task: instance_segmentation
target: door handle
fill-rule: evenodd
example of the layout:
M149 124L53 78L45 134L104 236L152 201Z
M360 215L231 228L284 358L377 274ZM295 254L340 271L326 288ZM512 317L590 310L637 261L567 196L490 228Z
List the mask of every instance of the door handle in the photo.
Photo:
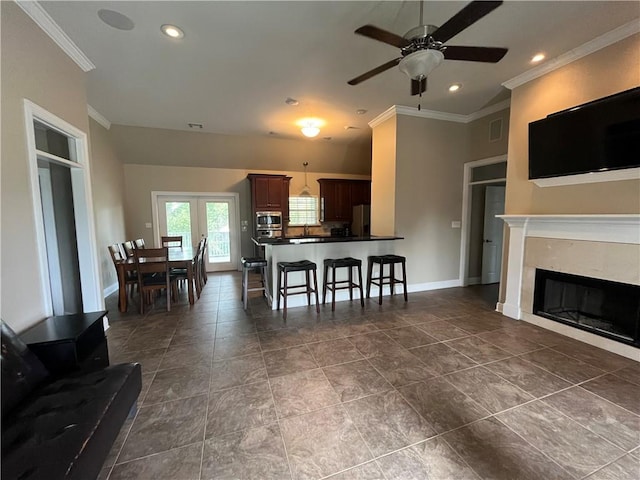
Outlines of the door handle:
M486 239L485 238L484 243L492 243L492 240Z

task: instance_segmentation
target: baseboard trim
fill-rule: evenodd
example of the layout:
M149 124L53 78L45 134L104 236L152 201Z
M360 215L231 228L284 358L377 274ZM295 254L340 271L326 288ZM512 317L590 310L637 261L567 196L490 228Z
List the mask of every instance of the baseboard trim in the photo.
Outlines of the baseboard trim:
M482 280L482 278L480 277L471 277L467 278L467 285L474 285L481 284Z
M105 298L117 291L118 291L119 287L118 283L114 283L104 288L103 293L104 298Z

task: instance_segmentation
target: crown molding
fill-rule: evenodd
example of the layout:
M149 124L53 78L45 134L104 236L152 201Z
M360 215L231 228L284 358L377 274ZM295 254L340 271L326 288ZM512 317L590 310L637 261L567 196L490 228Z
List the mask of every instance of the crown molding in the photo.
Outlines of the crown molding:
M88 72L96 68L94 64L90 60L70 38L37 1L18 0L14 0L17 5L61 48L84 72Z
M529 70L513 78L502 83L503 86L511 90L526 83L562 67L590 54L616 43L634 34L640 32L640 22L634 20L581 45L539 66Z
M90 117L105 128L105 129L109 130L111 126L111 122L105 117L96 110L90 105L87 105L87 109L89 117Z
M412 107L393 105L368 123L372 129L395 115L402 115L440 120L466 124L491 114L505 109L510 107L510 99L508 99L467 115L455 114L430 110L418 110Z
M466 116L466 123L468 123L489 115L505 109L509 108L511 100L507 99L500 102L489 106L478 111L470 114Z

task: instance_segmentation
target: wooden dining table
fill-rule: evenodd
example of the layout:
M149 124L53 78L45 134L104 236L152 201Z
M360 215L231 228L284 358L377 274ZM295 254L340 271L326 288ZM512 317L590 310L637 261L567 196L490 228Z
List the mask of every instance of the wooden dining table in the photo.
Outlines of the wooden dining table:
M198 251L197 247L184 246L180 248L168 248L168 262L170 268L185 268L187 273L187 285L189 302L190 306L194 304L194 267ZM136 265L135 258L130 257L116 263L119 287L119 311L123 313L127 311L128 306L127 301L126 278L127 272L132 272L136 271Z

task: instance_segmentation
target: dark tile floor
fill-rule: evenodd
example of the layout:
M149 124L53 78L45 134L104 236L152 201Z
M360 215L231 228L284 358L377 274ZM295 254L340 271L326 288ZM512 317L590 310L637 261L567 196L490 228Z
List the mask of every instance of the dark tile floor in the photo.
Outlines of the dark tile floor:
M337 303L335 313L324 306L320 315L307 308L290 309L286 323L259 298L252 298L247 314L241 309L239 273L211 275L199 301L190 309L184 297L167 313L160 301L148 315L117 314L115 295L106 300L110 312L109 347L112 362L139 361L143 369L143 388L136 417L126 422L102 471L102 479L338 479L347 480L368 479L640 479L640 364L496 313L484 297L485 289L461 288L410 294L408 304L400 297L385 298L382 307L371 301L362 310L357 302Z

